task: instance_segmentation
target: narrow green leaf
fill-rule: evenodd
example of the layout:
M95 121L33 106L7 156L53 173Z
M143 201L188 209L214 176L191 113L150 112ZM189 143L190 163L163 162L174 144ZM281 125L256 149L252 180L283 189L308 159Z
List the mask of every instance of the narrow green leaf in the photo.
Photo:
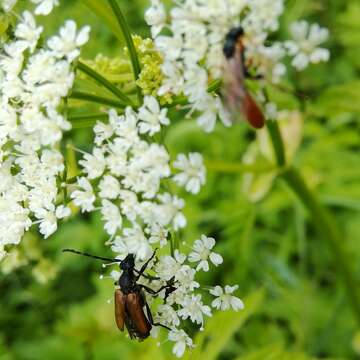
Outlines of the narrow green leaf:
M141 72L140 64L134 44L132 39L130 30L125 18L120 9L116 0L108 0L111 7L121 29L130 55L131 62L132 62L133 72L135 80L139 79L140 70ZM141 89L137 86L137 90L139 101L140 103L142 99Z

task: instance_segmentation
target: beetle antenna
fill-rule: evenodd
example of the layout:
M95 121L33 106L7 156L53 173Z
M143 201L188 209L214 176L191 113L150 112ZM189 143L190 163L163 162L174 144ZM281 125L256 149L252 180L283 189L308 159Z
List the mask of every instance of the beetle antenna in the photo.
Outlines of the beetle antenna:
M121 262L122 260L113 259L109 258L102 257L90 254L83 252L78 251L73 249L63 249L62 252L68 252L83 256L90 257L92 258L110 262L117 263Z

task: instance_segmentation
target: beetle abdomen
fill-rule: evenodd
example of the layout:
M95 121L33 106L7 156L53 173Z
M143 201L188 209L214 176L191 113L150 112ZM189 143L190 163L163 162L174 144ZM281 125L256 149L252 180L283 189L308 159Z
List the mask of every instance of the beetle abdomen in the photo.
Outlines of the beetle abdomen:
M126 296L126 311L131 324L135 329L134 334L131 334L140 339L144 339L148 337L150 333L152 327L149 321L145 315L143 308L143 305L140 293L131 293Z
M119 330L124 331L124 325L126 313L125 314L126 295L123 294L120 289L116 289L115 292L114 296L115 310L115 319L117 326Z

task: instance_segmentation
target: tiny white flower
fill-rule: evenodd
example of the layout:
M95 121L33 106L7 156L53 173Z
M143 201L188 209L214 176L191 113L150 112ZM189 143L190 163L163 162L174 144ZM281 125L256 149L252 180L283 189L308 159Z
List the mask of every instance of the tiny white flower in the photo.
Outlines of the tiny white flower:
M127 190L121 190L120 193L121 202L120 207L123 215L127 217L130 221L134 221L136 218L137 214L139 210L139 205L137 197L135 193L131 191Z
M120 185L118 180L114 177L110 175L105 175L101 180L99 184L99 188L100 190L99 194L101 198L114 199L118 198L120 194Z
M118 229L121 229L122 225L122 218L118 207L114 204L108 200L104 199L103 201L102 199L102 209L101 207L102 218L105 222L104 228L109 235L114 235Z
M322 28L317 24L310 24L304 20L292 23L290 29L293 39L284 43L290 55L294 56L292 64L298 71L305 69L309 63L318 63L322 61L328 61L330 54L328 50L318 46L327 40L329 32L326 28Z
M187 265L182 265L175 275L175 280L180 284L182 288L187 290L188 291L194 291L195 288L199 288L200 284L194 280L195 275L196 271L189 266Z
M57 57L66 57L68 61L72 61L79 56L80 52L79 47L83 45L88 41L89 37L90 27L85 25L77 34L77 27L75 22L71 20L67 20L65 24L60 30L59 35L53 37L48 40L48 45L51 50L53 50Z
M174 253L174 257L173 257L169 255L161 256L158 263L156 265L156 271L158 275L159 276L163 279L167 281L176 276L176 275L183 265L183 264L186 259L186 255L182 254L176 249Z
M99 146L106 140L112 137L114 130L111 124L106 124L102 122L98 121L94 127L95 139L95 143L98 147Z
M134 254L138 260L143 260L148 259L151 255L153 251L146 238L140 226L134 224L134 228L124 228L123 233L122 240L126 245L128 252Z
M185 351L186 347L190 347L190 348L194 347L192 339L186 334L184 330L180 330L176 329L169 332L168 337L169 340L172 341L176 343L173 348L172 351L175 356L179 358L182 357Z
M52 11L54 6L58 6L59 4L59 0L32 0L30 1L34 3L39 5L35 8L35 14L38 15L48 15Z
M197 271L202 270L206 272L209 270L208 258L216 266L220 265L223 261L222 256L218 254L211 251L211 250L215 245L215 239L207 237L202 234L201 239L195 240L193 247L193 251L189 255L189 262L199 262L196 269Z
M203 316L204 315L211 317L212 315L211 310L209 306L203 304L200 293L197 295L192 295L184 299L181 304L182 308L178 311L178 315L185 321L189 317L191 321L200 325L204 323Z
M139 132L142 134L148 133L151 136L160 131L162 125L169 125L170 122L166 115L167 115L167 109L165 108L161 109L159 104L155 97L151 96L145 96L143 106L139 110L138 116L139 120L138 127L139 125Z
M54 210L55 210L53 205L50 209L40 208L35 211L35 215L39 220L40 226L39 224L40 233L43 234L45 239L47 238L57 230L57 218Z
M153 38L155 38L159 33L165 24L166 16L166 14L164 6L159 0L151 0L151 6L146 10L145 15L145 20L150 27L151 25L151 30Z
M56 210L55 214L58 219L61 219L67 217L71 215L71 209L69 207L62 205L61 205L57 207Z
M202 184L203 186L205 182L206 170L203 161L202 155L199 153L189 153L187 158L185 154L179 154L176 160L173 164L174 168L181 170L182 172L175 175L174 180L179 186L184 186L187 191L195 194L199 192Z
M155 223L151 225L151 227L146 229L146 233L150 235L148 240L150 244L159 243L160 247L161 248L167 244L168 233L169 233L167 229Z
M93 189L90 183L85 177L82 177L78 179L78 186L84 190L76 190L72 192L71 197L74 201L74 204L81 207L83 213L84 212L89 212L93 210L94 209L94 205L93 204L96 198L94 194Z
M186 218L180 210L184 207L185 203L183 199L181 199L176 196L172 196L168 193L157 195L162 204L160 204L158 208L159 212L159 217L158 221L162 226L166 226L172 223L175 231L186 226Z
M80 165L83 166L84 170L88 175L89 180L90 179L94 179L102 175L105 169L106 165L105 157L101 148L96 148L93 150L93 154L85 154L82 161L81 159L79 162Z
M242 301L238 298L232 295L238 288L238 285L232 286L225 285L225 291L219 286L215 286L214 288L210 290L210 294L215 295L213 296L217 297L212 303L212 307L219 309L223 311L228 310L232 308L235 312L244 308L244 305Z
M36 23L34 17L29 11L25 11L22 15L22 21L17 26L15 30L15 36L20 40L20 44L22 44L25 48L29 48L32 53L36 46L40 36L43 30L43 26L36 27Z
M162 304L157 307L157 309L156 320L162 323L164 323L170 326L179 326L180 324L180 320L176 312L173 307L167 304Z

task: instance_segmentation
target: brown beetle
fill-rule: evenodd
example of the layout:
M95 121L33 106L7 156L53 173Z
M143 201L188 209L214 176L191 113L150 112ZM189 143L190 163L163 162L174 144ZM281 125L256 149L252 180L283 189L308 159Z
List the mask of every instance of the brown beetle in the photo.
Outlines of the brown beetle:
M141 276L151 280L159 280L159 278L150 276L144 273L151 260L155 257L156 250L149 260L142 266L140 270L135 269L135 262L134 255L130 254L123 260L112 259L96 256L71 249L64 249L63 252L69 252L98 259L109 262L119 262L122 272L116 285L120 286L115 291L114 297L115 303L115 320L119 330L124 331L125 325L127 329L130 337L142 341L148 337L153 326L159 326L172 330L166 326L159 323L154 323L150 308L147 302L143 290L153 295L156 295L166 288L165 298L164 301L166 301L167 296L176 289L174 286L174 279L172 279L156 291L142 284L138 284L137 282ZM146 316L144 309L146 309Z
M245 84L245 78L249 76L248 72L245 66L244 51L245 50L242 39L244 34L243 28L239 26L230 30L226 36L223 51L228 63L228 72L225 76L225 83L227 87L225 95L228 104L231 110L235 110L240 104L240 109L249 123L255 128L262 128L265 123L265 118L260 108L247 90Z

